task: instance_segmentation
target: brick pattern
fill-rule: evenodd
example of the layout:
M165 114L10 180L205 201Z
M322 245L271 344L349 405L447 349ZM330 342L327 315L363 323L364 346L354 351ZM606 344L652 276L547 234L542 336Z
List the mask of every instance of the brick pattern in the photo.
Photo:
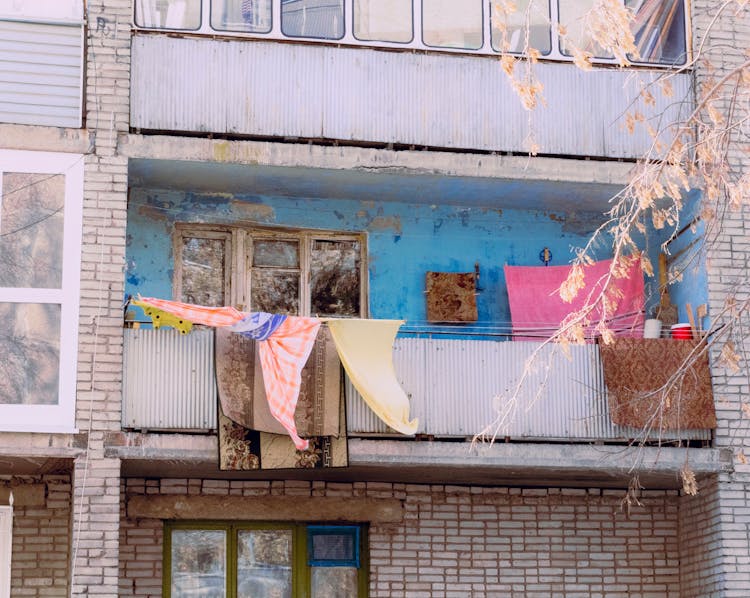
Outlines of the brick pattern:
M371 598L499 596L634 597L679 597L678 497L676 492L647 492L642 499L643 507L634 509L629 517L620 511L621 492L579 489L520 489L378 483L271 482L170 479L158 480L130 479L123 483L123 507L128 496L166 494L190 495L299 496L302 509L305 497L318 496L357 498L397 498L405 501L404 523L372 525L370 529L370 594ZM123 519L120 536L120 596L161 597L162 521Z
M70 540L70 510L71 480L69 475L46 475L42 476L1 476L0 482L13 484L45 484L45 505L35 506L14 505L11 572L11 596L16 597L30 597L37 598L64 597L68 595L68 559Z

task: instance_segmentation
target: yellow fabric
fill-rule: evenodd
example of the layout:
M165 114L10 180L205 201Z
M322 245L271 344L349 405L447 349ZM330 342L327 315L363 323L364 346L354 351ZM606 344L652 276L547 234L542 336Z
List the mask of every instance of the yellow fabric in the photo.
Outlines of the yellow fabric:
M154 307L144 302L137 300L131 300L131 304L142 308L145 314L151 318L153 326L156 329L163 325L172 327L180 331L181 334L186 334L190 332L192 328L193 323L179 317Z
M397 331L404 321L396 320L326 319L326 323L331 331L339 356L350 379L367 404L377 416L391 428L401 433L409 435L416 433L418 425L418 419L409 420L409 399L397 380L392 359L393 345Z

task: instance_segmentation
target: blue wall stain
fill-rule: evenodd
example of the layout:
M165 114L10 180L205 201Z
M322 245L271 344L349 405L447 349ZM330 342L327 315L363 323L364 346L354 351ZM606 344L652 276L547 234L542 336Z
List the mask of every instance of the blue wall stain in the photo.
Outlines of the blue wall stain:
M548 246L554 256L551 265L566 265L574 258L576 249L585 245L595 219L590 215L578 215L587 226L567 226L565 217L541 211L501 210L476 207L332 199L291 198L270 196L218 194L212 195L171 191L132 189L129 206L127 259L126 294L171 298L173 269L172 234L175 222L247 225L271 225L348 232L367 233L370 316L374 318L399 318L414 322L426 321L425 276L426 271L471 272L478 261L480 274L477 302L479 323L506 323L511 320L502 265L541 266L539 251ZM605 242L595 252L595 260L611 257ZM659 242L648 243L653 263L657 263ZM700 278L695 278L695 285L700 287Z

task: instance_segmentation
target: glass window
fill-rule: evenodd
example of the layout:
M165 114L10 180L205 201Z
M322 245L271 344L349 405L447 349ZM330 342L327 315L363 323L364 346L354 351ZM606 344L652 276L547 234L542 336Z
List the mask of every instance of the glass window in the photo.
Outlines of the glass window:
M361 249L359 241L313 240L310 263L311 283L311 314L322 316L346 316L355 317L360 315L360 263Z
M422 0L423 41L426 45L438 47L476 50L483 46L483 17L481 0L466 0L459 2L452 0Z
M357 560L342 564L311 564L311 537L320 526L289 523L242 523L216 522L211 524L171 523L165 524L165 598L182 598L188 596L207 598L222 598L229 596L240 598L301 598L306 595L315 598L366 598L368 590L366 558L359 559L359 555L365 555L366 537L365 529L358 525L335 525L323 526L329 531L321 544L325 553L335 552L335 558L357 554Z
M48 20L72 21L79 22L83 19L83 0L34 0L33 2L13 0L0 0L0 17L7 17L21 19L28 18Z
M211 25L213 29L253 33L270 33L272 22L271 0L212 0L211 7Z
M226 305L227 257L229 242L228 236L215 236L211 238L203 238L195 236L183 236L182 241L181 259L183 280L182 287L182 292L179 300L184 302L217 307Z
M366 302L362 298L362 277L364 241L360 235L342 234L326 234L314 231L280 231L276 233L268 229L177 224L175 236L174 295L180 301L212 306L234 305L248 310L282 314L357 317L366 316Z
M343 0L282 0L281 11L281 28L284 35L292 37L304 37L322 39L341 39L344 34L344 11Z
M560 49L563 54L571 56L575 53L575 49L587 52L598 58L614 58L613 54L603 48L593 40L586 25L587 16L594 6L594 0L559 0L559 18L565 34L560 36Z
M0 329L0 431L73 431L75 416L76 350L63 351L61 347L77 347L78 303L80 295L80 274L83 167L82 156L55 153L0 150L0 322L4 322Z
M528 43L529 47L537 50L543 54L548 54L551 50L551 37L549 4L548 0L520 0L514 5L516 10L504 10L505 4L491 3L491 19L492 23L491 36L493 50L505 52L520 53L525 51L526 43L527 19L529 36Z
M280 598L292 598L292 570L293 558L292 547L293 535L291 530L242 530L237 533L237 598L254 598L264 596L272 596Z
M222 530L173 530L171 536L171 581L170 588L172 596L200 596L204 598L224 598L226 594L227 577L226 566L226 532Z
M626 5L634 11L635 15L631 25L639 55L630 57L634 61L651 63L672 64L684 64L686 60L685 19L684 0L626 0Z
M354 35L357 39L365 41L376 41L406 43L413 41L413 25L412 0L354 0L353 8L354 18Z
M151 28L185 30L198 30L201 25L201 0L135 0L135 24L140 27Z

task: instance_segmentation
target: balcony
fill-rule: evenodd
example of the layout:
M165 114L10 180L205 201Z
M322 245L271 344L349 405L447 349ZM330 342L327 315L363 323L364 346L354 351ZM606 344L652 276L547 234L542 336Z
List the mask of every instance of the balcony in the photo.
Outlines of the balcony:
M563 442L567 443L604 442L619 443L641 438L642 430L614 425L610 419L598 346L592 344L571 347L571 359L567 359L556 346L543 347L518 393L514 389L529 357L539 344L532 342L505 342L485 336L457 339L433 333L397 338L394 349L394 363L400 383L410 398L412 416L419 419L418 436L434 439L469 439L497 418L497 408L510 405L512 411L498 431L500 439L512 441ZM124 329L124 388L122 427L129 430L209 433L216 429L217 396L214 379L213 335L212 330L196 330L184 337L172 329L139 329ZM397 437L370 410L347 379L345 389L348 436L385 439ZM685 430L674 436L662 434L660 440L711 441L711 430Z

